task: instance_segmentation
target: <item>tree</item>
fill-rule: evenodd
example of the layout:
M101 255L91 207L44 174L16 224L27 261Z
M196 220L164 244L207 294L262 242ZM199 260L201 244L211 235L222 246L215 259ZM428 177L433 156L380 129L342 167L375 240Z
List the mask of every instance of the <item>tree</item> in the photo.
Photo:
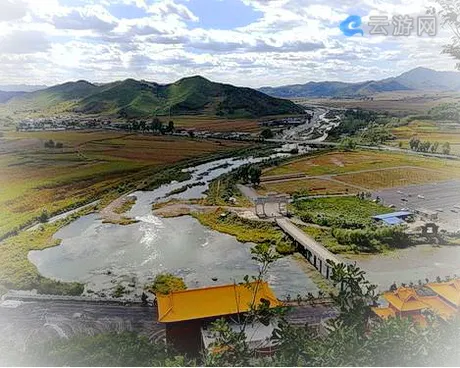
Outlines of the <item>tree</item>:
M173 121L169 121L168 124L168 126L167 131L170 132L174 132L175 130L174 122Z
M47 210L43 210L40 215L39 214L38 221L41 223L46 223L49 219L49 214Z
M262 170L259 166L255 165L251 165L248 170L248 178L250 183L257 186L258 185L260 184L260 179L262 174Z
M417 138L416 137L412 137L409 143L410 148L414 151L418 151L421 141Z
M344 150L353 150L355 149L357 145L356 142L353 138L347 137L345 138L343 138L340 142L340 148Z
M267 128L266 128L259 134L265 139L271 139L275 136L274 135L271 129Z
M439 142L434 142L431 147L431 151L432 153L436 153L439 147Z
M442 147L442 150L443 154L448 155L450 154L451 150L450 144L449 142L445 142Z

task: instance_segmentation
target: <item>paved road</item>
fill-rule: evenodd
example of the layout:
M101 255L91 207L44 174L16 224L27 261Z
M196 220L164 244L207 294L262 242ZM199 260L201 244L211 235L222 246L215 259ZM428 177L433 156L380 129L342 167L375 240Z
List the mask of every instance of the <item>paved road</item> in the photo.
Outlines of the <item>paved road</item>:
M68 338L72 336L81 334L92 335L112 331L134 331L145 335L154 340L162 339L165 335L163 326L157 322L157 312L156 308L137 305L130 306L108 305L89 303L45 301L20 303L16 308L13 301L0 303L0 345L12 344L22 349L28 341L44 341L56 338Z
M460 180L451 180L442 182L420 185L413 185L377 191L372 194L375 196L379 196L384 202L387 205L393 204L398 209L406 208L410 210L425 209L435 211L439 210L443 212L438 212L439 220L435 222L442 227L441 229L454 232L460 230L460 209L453 206L460 206ZM423 198L417 197L422 196Z
M128 306L75 302L57 302L43 301L20 303L15 306L14 301L0 304L0 354L2 348L13 346L17 349L24 349L30 342L42 342L58 338L65 339L77 335L94 335L114 331L132 331L149 337L152 341L159 342L165 339L165 326L158 322L157 308L153 307L145 307L138 305ZM299 306L292 302L293 306L286 316L287 320L294 324L304 325L305 323L316 324L323 319L335 316L337 312L331 305L303 305Z

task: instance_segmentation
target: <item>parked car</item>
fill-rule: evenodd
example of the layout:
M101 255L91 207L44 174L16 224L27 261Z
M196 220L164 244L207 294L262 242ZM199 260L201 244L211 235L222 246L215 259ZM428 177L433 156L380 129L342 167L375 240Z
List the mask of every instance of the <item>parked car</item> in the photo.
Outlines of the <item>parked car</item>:
M416 196L420 199L424 199L426 198L422 195L421 195Z

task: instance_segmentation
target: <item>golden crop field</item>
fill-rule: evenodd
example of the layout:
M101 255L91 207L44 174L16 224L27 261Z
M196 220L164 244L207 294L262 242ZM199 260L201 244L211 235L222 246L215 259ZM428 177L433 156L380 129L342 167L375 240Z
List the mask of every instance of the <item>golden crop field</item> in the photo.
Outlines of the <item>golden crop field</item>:
M200 131L225 132L229 132L233 131L255 133L261 131L262 129L258 122L260 119L227 119L209 116L175 116L170 119L174 121L176 127L185 128L193 128Z
M379 189L396 187L400 187L417 184L433 183L445 180L452 179L452 175L450 175L446 172L441 172L434 170L428 170L416 168L397 168L389 170L374 171L337 176L334 178L345 183L364 187L365 188L374 190Z
M363 151L339 152L331 152L298 159L264 171L263 178L275 176L282 180L283 175L301 174L308 177L301 179L295 179L279 182L263 182L261 186L261 193L274 192L290 194L302 190L308 190L310 194L343 194L348 187L349 193L354 193L361 190L370 190L436 182L452 179L460 178L460 161L424 157L409 154L361 150ZM347 186L343 187L337 181L343 182Z
M291 195L296 192L306 190L309 195L324 195L347 194L354 194L358 192L356 188L343 184L332 181L316 179L301 179L297 180L292 180L284 182L264 183L261 184L257 191L260 195L265 195L270 192L275 192L280 194L285 193Z
M263 177L279 175L296 174L300 173L312 176L323 175L338 174L363 170L370 170L402 166L415 166L436 168L446 165L444 161L436 159L427 159L413 155L409 155L401 153L395 153L372 151L366 151L341 152L332 152L309 157L302 158L268 170L264 171Z
M145 178L152 174L152 169L158 169L182 160L201 157L207 157L211 154L246 147L244 143L225 141L203 141L168 137L148 136L110 132L40 132L22 133L12 132L6 134L0 141L0 210L2 214L0 221L0 237L33 221L45 210L49 213L56 213L97 198L129 182L140 183ZM50 139L63 144L63 148L44 148L44 142Z

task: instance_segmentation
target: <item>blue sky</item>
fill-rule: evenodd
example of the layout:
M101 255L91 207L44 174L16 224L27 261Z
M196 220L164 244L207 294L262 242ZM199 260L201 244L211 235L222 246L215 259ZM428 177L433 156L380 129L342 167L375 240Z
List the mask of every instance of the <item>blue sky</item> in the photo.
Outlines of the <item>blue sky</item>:
M71 80L84 79L95 82L105 82L127 78L146 79L162 83L171 82L186 76L199 74L217 81L254 87L300 83L324 80L358 81L384 78L398 74L418 66L424 66L442 70L453 70L455 62L446 55L441 55L442 46L449 41L450 31L442 29L435 38L422 37L364 36L345 37L337 26L352 13L362 16L366 33L369 15L384 15L390 17L400 14L415 16L424 14L432 0L262 0L0 0L0 84L53 84Z

